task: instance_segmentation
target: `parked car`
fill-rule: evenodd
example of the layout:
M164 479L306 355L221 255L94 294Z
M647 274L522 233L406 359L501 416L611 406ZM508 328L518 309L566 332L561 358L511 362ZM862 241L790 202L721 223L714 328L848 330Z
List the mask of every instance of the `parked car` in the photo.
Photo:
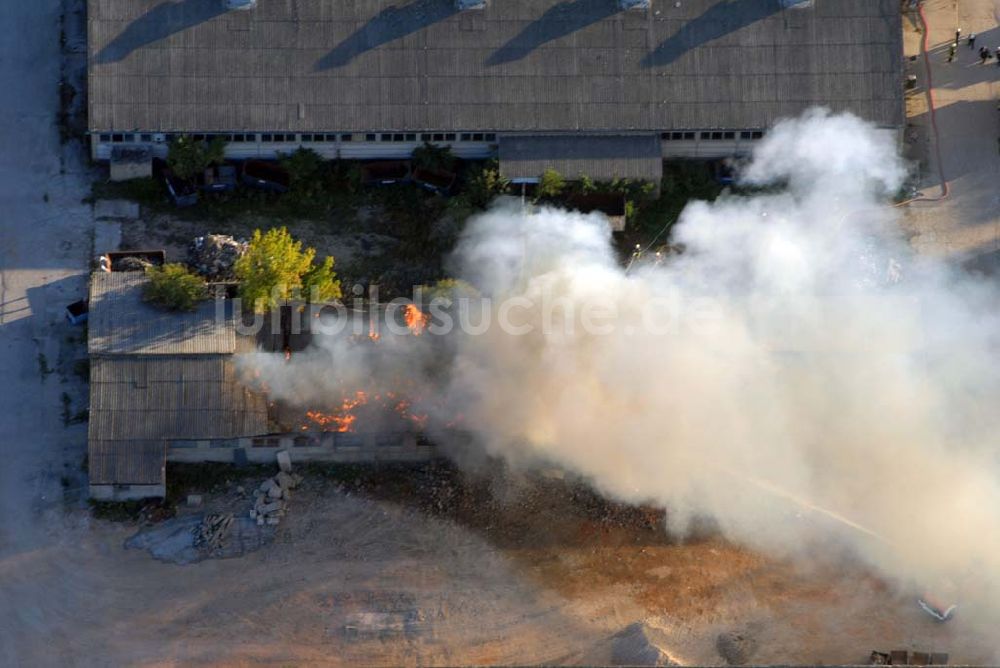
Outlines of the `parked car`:
M711 161L709 165L713 179L718 183L722 185L732 185L737 181L742 161L736 158L724 158Z
M235 190L238 183L236 166L229 164L223 164L210 167L204 171L200 180L200 186L203 191L210 192L226 192Z
M361 167L362 175L362 183L367 186L374 185L389 185L408 182L411 176L410 161L400 160L398 161L379 161L366 163Z
M446 194L450 193L456 181L457 175L449 171L418 168L413 171L412 177L414 182L426 189L435 192Z
M168 168L164 168L161 173L162 178L172 201L178 207L187 207L196 204L198 200L198 191L196 185L191 181L178 177Z
M284 193L288 191L290 182L288 172L276 163L259 160L248 160L243 163L241 181L248 186L269 192Z

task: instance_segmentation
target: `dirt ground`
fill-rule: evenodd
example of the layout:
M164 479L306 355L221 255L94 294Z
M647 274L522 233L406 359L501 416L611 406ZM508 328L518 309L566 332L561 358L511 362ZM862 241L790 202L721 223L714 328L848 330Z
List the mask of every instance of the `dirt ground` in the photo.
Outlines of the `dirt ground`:
M215 581L197 600L173 611L151 611L144 619L143 630L170 639L187 630L187 641L170 646L169 662L222 664L319 662L330 665L609 664L615 635L638 620L659 631L670 657L685 665L724 665L717 646L718 634L731 631L754 638L754 664L864 663L871 649L942 649L966 663L984 659L986 648L955 646L962 627L938 625L918 611L912 599L892 594L887 586L844 561L818 559L808 570L731 545L706 527L681 540L667 537L659 514L607 503L576 484L520 476L466 477L446 466L429 465L369 472L353 478L309 468L273 543L239 559L168 568L187 583ZM258 480L235 480L207 498L205 511L249 508L248 492ZM149 556L128 551L136 569Z
M361 204L349 211L338 211L329 215L328 219L276 219L252 214L212 218L203 216L186 216L184 210L165 213L144 209L142 218L122 223L121 248L125 250L146 249L164 249L170 262L184 262L187 258L187 249L193 238L207 234L226 234L247 240L255 229L266 230L276 226L286 226L294 237L306 246L316 248L317 257L333 256L336 270L346 294L356 284L367 290L370 284L378 284L381 298L390 299L397 296L410 297L414 286L432 283L443 277L442 259L452 247L461 227L456 217L445 214L443 201L414 187L399 186L367 193L370 204Z

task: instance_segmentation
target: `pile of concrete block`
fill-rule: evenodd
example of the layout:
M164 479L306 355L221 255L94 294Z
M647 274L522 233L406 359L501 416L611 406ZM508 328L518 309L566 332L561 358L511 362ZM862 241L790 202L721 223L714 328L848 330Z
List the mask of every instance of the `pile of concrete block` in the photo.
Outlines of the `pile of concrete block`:
M292 491L302 480L301 476L283 470L273 477L266 479L254 492L255 501L249 517L256 520L258 525L277 525L285 514Z
M192 530L194 537L193 545L197 548L213 552L222 548L228 535L234 516L228 513L209 513Z

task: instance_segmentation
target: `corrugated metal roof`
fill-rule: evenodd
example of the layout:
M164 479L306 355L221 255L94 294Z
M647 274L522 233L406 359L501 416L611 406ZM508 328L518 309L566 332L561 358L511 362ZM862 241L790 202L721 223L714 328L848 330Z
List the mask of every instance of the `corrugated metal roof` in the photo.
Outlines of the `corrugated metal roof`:
M619 10L617 0L505 0L489 3L486 9L456 12L454 0L353 0L288 0L258 3L254 10L223 13L220 0L88 0L90 63L89 93L91 129L186 131L369 130L623 131L698 128L761 128L813 105L852 111L879 124L898 127L903 124L901 18L898 0L822 0L789 9L783 0L654 0L649 11Z
M142 287L148 280L142 272L99 272L92 275L88 324L88 351L92 354L195 354L234 353L237 347L235 325L230 311L224 308L221 316L217 316L215 302L209 300L193 312L172 312L157 308L142 302Z
M584 175L596 180L608 181L617 178L640 179L659 184L662 177L662 158L658 135L619 136L603 135L591 136L523 135L519 136L500 136L499 141L499 164L502 175L510 179L539 177L549 167L569 179Z
M227 355L200 355L196 356L152 356L96 357L91 360L89 438L93 441L204 439L224 439L265 434L268 428L266 398L238 382L232 357Z
M165 483L165 462L166 442L150 440L110 441L100 441L91 439L89 443L88 456L89 483L93 485L112 484L160 485Z

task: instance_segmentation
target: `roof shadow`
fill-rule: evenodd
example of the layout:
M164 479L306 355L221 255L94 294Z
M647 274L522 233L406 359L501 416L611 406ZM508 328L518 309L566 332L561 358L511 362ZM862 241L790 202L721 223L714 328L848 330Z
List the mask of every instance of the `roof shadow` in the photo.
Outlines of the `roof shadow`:
M554 5L540 17L527 26L518 34L497 50L486 61L486 65L493 66L520 60L542 45L570 34L618 13L620 9L616 0L571 0Z
M328 53L316 62L313 69L318 71L345 66L358 56L364 53L423 29L458 13L454 0L416 0L400 8L391 6L381 12L341 42Z
M98 64L106 64L120 61L136 50L218 16L227 12L220 0L182 0L178 2L164 1L131 23L95 56L94 62Z
M657 67L671 64L687 52L781 11L788 4L786 0L734 0L729 2L715 3L701 15L687 22L671 37L663 42L647 55L641 62L641 67Z

